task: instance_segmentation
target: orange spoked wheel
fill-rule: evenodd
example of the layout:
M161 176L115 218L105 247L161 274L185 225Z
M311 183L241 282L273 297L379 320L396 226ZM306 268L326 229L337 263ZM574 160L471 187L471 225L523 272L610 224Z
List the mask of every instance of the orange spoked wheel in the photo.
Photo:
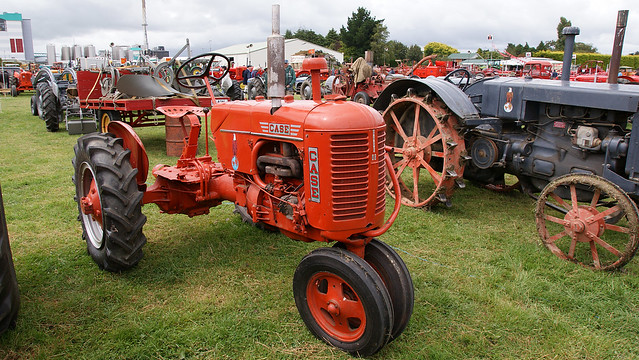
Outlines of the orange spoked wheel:
M624 191L616 185L602 177L586 174L568 174L551 181L542 191L538 200L535 214L538 232L544 245L554 254L562 259L572 261L599 270L612 270L620 268L632 259L639 245L639 215L636 205Z
M399 180L402 193L402 204L413 207L427 207L441 202L448 205L455 189L462 180L464 167L462 161L462 156L467 156L464 140L457 130L459 119L445 105L441 100L429 94L425 97L409 96L397 100L388 107L383 116L387 126L386 144L391 147L389 154L393 163L393 168ZM387 183L387 191L394 197L391 184Z
M296 304L302 318L308 328L315 336L340 349L357 356L368 356L374 354L389 341L393 322L393 316L391 300L383 281L373 268L365 261L349 251L339 248L319 248L303 258L296 270L293 282L293 289Z

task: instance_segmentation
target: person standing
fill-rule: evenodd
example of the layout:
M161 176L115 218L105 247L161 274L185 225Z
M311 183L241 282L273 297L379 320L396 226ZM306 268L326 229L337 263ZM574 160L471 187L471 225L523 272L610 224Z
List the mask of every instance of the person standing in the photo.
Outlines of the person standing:
M285 60L285 79L286 93L289 94L294 94L295 92L295 83L296 79L295 72L292 66L290 65L288 60Z

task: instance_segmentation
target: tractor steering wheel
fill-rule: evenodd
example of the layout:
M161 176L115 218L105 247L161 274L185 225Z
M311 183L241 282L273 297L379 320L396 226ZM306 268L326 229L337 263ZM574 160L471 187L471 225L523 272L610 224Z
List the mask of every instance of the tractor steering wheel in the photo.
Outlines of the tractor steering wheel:
M176 79L179 85L186 88L195 89L200 89L206 87L206 85L202 80L207 79L207 78L212 80L212 85L214 85L221 81L229 72L230 62L226 56L218 53L205 53L189 59L180 66L176 73ZM227 69L211 72L211 68L214 63L217 66L225 66ZM200 71L188 71L188 69L199 67ZM199 81L191 82L191 80L201 80Z
M463 91L470 85L470 81L472 77L471 73L467 69L459 68L447 74L444 80L449 82L454 85L458 87Z

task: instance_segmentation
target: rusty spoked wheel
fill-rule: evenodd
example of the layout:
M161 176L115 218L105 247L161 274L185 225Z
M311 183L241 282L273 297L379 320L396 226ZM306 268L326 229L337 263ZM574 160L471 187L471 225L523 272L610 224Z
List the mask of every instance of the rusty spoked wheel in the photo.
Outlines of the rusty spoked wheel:
M458 119L441 100L429 94L425 97L410 96L399 99L392 103L384 113L383 117L387 125L387 133L386 144L391 147L389 154L393 162L393 168L398 178L402 192L402 204L413 207L431 206L440 202L450 205L450 200L458 182L462 181L463 171L462 156L466 155L464 139L457 131ZM387 182L387 191L394 197L391 184Z
M365 261L349 251L339 248L321 248L313 251L303 258L294 273L293 288L296 305L303 320L310 331L318 338L342 350L357 356L368 356L374 354L389 341L393 320L393 309L389 294L382 280L375 270Z
M559 258L571 261L599 270L612 270L620 268L631 260L637 250L639 243L638 237L639 227L639 214L636 206L629 196L616 185L601 177L587 174L568 174L560 177L552 181L544 188L539 197L535 213L538 232L544 245Z
M347 94L348 90L348 77L342 74L338 74L335 78L333 82L332 89L332 93L337 95L341 95L348 96Z

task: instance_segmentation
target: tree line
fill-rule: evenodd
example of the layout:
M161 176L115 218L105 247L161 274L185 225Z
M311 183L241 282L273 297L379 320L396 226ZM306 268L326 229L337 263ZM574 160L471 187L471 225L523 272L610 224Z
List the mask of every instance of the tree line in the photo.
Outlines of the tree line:
M298 38L343 53L345 61L355 60L359 56L363 57L366 50L372 50L374 54L374 64L381 65L397 66L399 60L419 61L422 57L437 53L440 59L454 53L458 53L458 50L446 44L435 42L430 42L422 48L416 44L408 46L396 40L388 40L389 32L384 23L384 19L378 19L371 15L370 11L361 6L347 19L347 23L338 30L331 28L326 35L319 34L312 30L301 28L293 32L289 28L285 33L285 39ZM564 27L572 26L571 21L561 16L557 28L557 40L541 41L535 48L527 43L523 44L508 43L506 50L509 54L520 57L524 56L529 52L536 56L542 53L564 52L565 35L561 34ZM597 49L591 44L576 41L574 49L575 53L582 53L597 54ZM490 49L484 49L478 48L477 53L484 58L500 59L505 58L500 52ZM638 51L630 55L639 55Z

